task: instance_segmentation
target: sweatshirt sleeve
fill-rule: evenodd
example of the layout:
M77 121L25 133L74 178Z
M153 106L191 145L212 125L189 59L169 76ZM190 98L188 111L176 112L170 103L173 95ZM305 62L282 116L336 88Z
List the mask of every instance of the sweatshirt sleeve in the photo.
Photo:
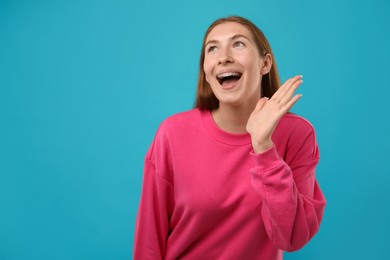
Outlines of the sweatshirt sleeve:
M250 153L254 161L254 166L251 170L251 181L254 188L261 197L262 201L261 215L268 235L275 247L285 251L294 251L303 247L314 235L318 231L323 214L325 203L325 199L315 178L315 168L319 160L319 154L315 136L314 129L310 127L309 131L291 136L291 139L295 141L285 150L289 157L285 156L286 161L280 156L275 146L260 154Z
M174 206L173 193L173 185L167 178L167 172L169 172L170 164L167 160L168 156L166 152L169 149L157 137L148 152L145 161L144 173L141 196L136 223L134 239L134 245L133 260L164 259L166 251L166 244L169 231L169 219ZM165 160L165 163L158 163L162 160Z

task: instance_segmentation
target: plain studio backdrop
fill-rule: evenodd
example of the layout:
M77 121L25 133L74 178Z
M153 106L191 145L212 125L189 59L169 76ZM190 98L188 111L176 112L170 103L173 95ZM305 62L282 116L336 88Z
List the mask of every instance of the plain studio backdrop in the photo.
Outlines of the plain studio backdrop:
M154 1L110 0L32 1L0 0L0 260L33 259L131 259L135 221L141 189L144 156L161 121L168 116L192 108L195 92L202 37L210 23L221 16L240 15L249 18L263 30L271 43L282 80L298 74L304 74L304 82L299 91L304 96L292 110L311 121L316 130L321 153L321 160L317 170L317 178L327 198L327 206L320 231L301 251L285 254L285 259L383 259L389 257L387 250L390 232L389 159L390 136L389 115L390 5L386 0L344 1L340 0L298 1L227 1Z

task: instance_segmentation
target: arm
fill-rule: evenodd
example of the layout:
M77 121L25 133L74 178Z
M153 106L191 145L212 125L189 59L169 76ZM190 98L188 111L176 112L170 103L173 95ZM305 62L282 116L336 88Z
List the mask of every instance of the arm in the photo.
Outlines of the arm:
M174 206L173 197L173 186L165 177L165 173L169 171L170 165L164 158L168 158L166 151L167 149L157 137L146 157L145 164L142 191L137 218L135 230L133 260L164 259L166 252L166 243L169 231L169 219ZM168 163L160 163L164 161Z
M290 251L296 250L304 246L319 228L325 204L325 200L315 179L315 170L319 157L314 131L312 127L300 129L290 138L294 141L294 146L287 147L290 154L288 164L280 157L273 143L271 138L278 123L282 116L288 112L301 96L293 94L302 82L302 76L295 76L285 82L271 98L263 98L259 100L247 123L247 130L251 136L254 153L252 155L256 166L251 170L253 187L262 197L262 215L268 235L275 246L283 250Z
M262 198L262 206L261 213L267 233L270 239L277 248L287 251L293 251L302 248L314 235L318 231L323 214L325 203L325 199L315 179L315 168L319 159L319 154L313 130L305 137L300 135L299 142L299 148L288 156L293 159L288 164L280 157L274 146L262 153L258 154L252 153L252 155L255 165L251 170L252 185Z

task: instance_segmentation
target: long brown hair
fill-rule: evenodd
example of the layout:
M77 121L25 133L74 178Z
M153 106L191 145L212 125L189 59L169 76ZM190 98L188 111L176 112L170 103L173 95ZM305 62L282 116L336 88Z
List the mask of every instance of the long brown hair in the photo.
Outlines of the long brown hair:
M209 84L206 80L205 73L203 69L203 65L205 57L205 42L208 35L217 25L228 22L235 22L244 25L252 34L261 57L265 57L266 54L270 54L273 60L271 69L267 74L263 76L261 90L262 96L267 97L271 97L277 90L280 84L280 81L276 65L272 51L269 43L262 31L253 23L245 18L237 16L230 16L225 18L221 18L213 22L209 27L204 36L200 59L198 80L195 103L194 107L202 109L211 110L217 109L219 106L219 101L213 93Z

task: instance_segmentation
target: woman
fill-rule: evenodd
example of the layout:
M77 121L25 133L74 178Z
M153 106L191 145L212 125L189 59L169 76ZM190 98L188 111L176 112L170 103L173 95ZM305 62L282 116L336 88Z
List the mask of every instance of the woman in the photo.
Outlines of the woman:
M241 17L229 17L215 21L205 34L201 56L195 109L172 116L162 123L146 156L143 186L135 233L134 259L282 259L284 251L293 251L302 248L313 236L319 228L325 204L325 200L315 178L315 167L320 159L313 127L304 119L288 112L301 96L293 94L302 82L302 76L296 76L288 80L279 88L278 75L270 46L261 31L249 21Z

